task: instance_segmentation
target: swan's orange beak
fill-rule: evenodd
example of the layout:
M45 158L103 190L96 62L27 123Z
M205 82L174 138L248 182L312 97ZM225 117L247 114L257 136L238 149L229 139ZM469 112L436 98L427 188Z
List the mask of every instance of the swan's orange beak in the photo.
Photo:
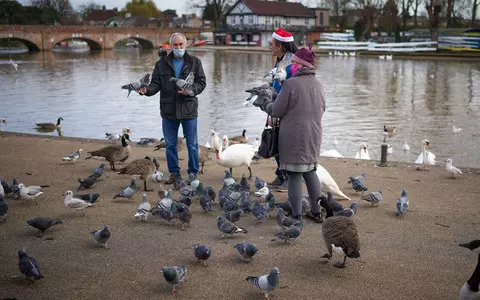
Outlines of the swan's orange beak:
M368 148L364 147L364 151L366 154L367 149Z
M430 143L426 143L426 145L428 148L432 148L431 147Z
M219 159L220 157L219 150L216 150L216 158Z

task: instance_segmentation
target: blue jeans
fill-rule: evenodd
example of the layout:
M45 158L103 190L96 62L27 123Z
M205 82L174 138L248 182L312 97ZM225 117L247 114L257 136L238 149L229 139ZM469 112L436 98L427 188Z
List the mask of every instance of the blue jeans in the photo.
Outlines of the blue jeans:
M166 149L166 154L168 169L171 174L180 174L180 168L178 165L178 152L177 148L178 132L181 123L183 130L183 134L186 139L186 143L188 151L188 174L193 173L195 176L199 170L198 143L197 124L197 118L184 120L174 120L162 119L162 126Z

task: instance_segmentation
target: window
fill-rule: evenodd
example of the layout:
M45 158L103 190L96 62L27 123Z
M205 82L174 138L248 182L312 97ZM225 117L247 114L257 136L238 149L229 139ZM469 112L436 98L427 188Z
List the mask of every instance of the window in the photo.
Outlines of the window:
M253 15L249 15L248 18L248 22L249 24L253 24L254 22L254 16Z
M324 26L324 13L322 12L320 12L319 20L319 24L322 26Z
M290 18L286 18L286 24L289 25L290 23Z
M232 16L231 20L231 24L234 25L235 25L235 16Z
M305 18L305 25L309 25L309 23L310 19L309 18Z
M265 24L269 25L271 22L271 21L270 17L265 17Z

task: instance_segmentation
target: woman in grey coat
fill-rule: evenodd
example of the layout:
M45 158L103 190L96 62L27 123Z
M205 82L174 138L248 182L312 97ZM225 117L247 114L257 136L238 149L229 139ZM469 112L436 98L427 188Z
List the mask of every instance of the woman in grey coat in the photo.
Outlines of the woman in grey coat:
M298 69L292 77L284 82L281 90L274 102L262 97L258 98L253 104L273 117L280 118L279 141L280 170L286 170L288 177L288 189L289 201L292 208L292 214L294 218L301 219L302 207L301 203L302 195L302 176L305 181L311 201L312 210L306 216L318 223L322 222L320 211L317 201L321 194L321 184L316 174L316 165L320 150L322 139L322 119L325 109L325 94L323 85L315 76L315 55L311 49L303 48L295 53L292 58L292 64L298 64Z

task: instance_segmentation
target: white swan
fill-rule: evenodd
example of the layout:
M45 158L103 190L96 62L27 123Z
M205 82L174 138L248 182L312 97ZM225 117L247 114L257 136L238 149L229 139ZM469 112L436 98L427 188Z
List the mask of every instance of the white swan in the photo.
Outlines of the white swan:
M452 133L457 133L461 132L462 128L456 127L454 124L452 128Z
M358 149L358 150L355 155L355 159L360 159L369 160L371 159L369 154L367 145L364 141L363 143L361 143Z
M215 160L217 164L230 169L230 173L232 174L232 168L237 167L243 166L247 166L249 171L249 180L252 176L250 165L254 155L258 148L248 144L235 144L228 147L222 151L222 143L220 139L216 133L211 129L211 143L216 153Z
M322 186L322 192L326 193L329 192L338 197L343 198L348 200L352 200L344 194L340 189L335 181L329 173L324 167L319 164L317 164L317 169L316 173Z
M405 141L403 146L403 150L405 151L409 151L410 150L410 146L408 145L407 141Z
M426 148L431 148L429 140L425 139L423 140L422 141L422 152L419 156L415 162L415 164L422 164L427 166L431 165L435 165L436 161L435 160L436 156L431 152L427 151Z
M320 156L328 157L341 158L345 157L336 150L326 150L322 152L321 151Z

